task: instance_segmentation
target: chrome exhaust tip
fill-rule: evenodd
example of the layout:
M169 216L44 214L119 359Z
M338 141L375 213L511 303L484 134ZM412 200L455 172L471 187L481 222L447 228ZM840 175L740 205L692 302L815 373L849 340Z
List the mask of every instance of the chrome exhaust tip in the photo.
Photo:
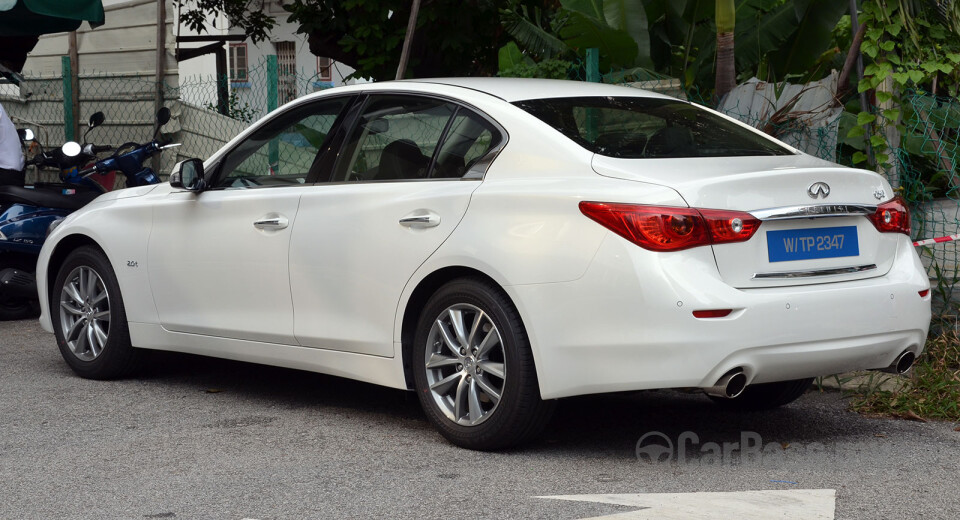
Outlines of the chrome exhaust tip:
M908 371L915 362L916 356L913 352L906 350L897 357L893 363L889 366L880 370L880 371L889 373L902 374Z
M703 391L708 395L716 397L731 399L735 398L741 394L747 386L747 379L741 368L737 368L732 370L720 378L713 387L704 388Z

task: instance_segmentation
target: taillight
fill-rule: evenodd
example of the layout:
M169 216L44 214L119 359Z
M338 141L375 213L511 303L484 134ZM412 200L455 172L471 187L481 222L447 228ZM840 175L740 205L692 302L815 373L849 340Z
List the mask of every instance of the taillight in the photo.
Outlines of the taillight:
M898 196L891 200L878 206L876 212L869 218L879 232L888 232L910 234L910 218L909 211L902 198Z
M637 245L653 251L675 251L704 245L746 241L750 239L759 227L760 221L748 213L720 210L594 202L585 201L578 204L582 213L607 228Z

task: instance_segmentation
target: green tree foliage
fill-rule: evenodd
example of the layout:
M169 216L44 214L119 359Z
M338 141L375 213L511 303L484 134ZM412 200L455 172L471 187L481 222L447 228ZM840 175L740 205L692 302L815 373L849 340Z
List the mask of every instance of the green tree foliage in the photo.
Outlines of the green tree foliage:
M947 123L946 132L956 132L956 118L949 114L943 115L938 103L904 103L904 95L912 91L944 93L955 99L960 85L960 4L953 2L871 0L863 3L860 19L867 27L861 49L868 62L857 91L870 93L875 106L863 107L857 115L857 126L852 127L847 134L848 139L863 138L871 147L877 164L882 168L890 167L892 160L888 152L888 127L895 127L902 136L904 148L910 153L933 164L939 174L928 175L926 191L930 192L947 177L953 177L955 168L948 156L956 156L956 150L945 150L940 135L930 135L928 130L919 136L909 130L903 121L919 122L922 128L932 116ZM854 155L854 163L868 161L868 154L864 151ZM923 142L932 142L937 145L924 147ZM880 111L876 106L887 107Z
M572 61L582 60L586 48L597 47L600 51L601 71L616 71L618 78L644 72L681 78L686 88L694 88L704 93L713 90L717 51L716 0L561 0L559 8L532 8L515 1L501 11L504 28L525 55L535 60L560 58ZM829 70L830 59L840 51L831 46L831 33L847 10L848 2L832 0L736 0L734 18L736 78L743 80L755 75L773 81L791 77L817 79Z
M311 51L314 55L332 58L356 69L356 76L383 80L395 77L411 6L410 0L295 0L283 6L289 13L286 20L298 26L298 32L307 35ZM407 73L411 77L424 77L470 75L491 75L497 72L497 50L508 40L500 24L496 0L422 0ZM244 30L255 42L265 40L277 21L264 13L261 0L194 0L187 2L180 0L181 18L188 27L202 32L205 16L224 13L233 25Z

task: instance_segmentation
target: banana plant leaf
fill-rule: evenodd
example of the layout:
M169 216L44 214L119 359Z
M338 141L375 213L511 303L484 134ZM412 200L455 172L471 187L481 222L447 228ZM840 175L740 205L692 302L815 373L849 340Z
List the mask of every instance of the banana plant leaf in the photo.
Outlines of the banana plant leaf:
M568 21L560 30L560 35L569 47L582 51L588 48L595 47L600 49L600 64L601 70L630 67L635 64L638 52L637 44L626 31L615 29L607 25L605 21L584 14L580 12L571 12Z
M795 12L796 20L799 26L790 43L771 55L771 64L775 66L776 74L781 77L786 74L801 74L813 66L822 53L826 50L831 38L831 34L841 17L849 12L849 3L836 0L793 0L792 4Z

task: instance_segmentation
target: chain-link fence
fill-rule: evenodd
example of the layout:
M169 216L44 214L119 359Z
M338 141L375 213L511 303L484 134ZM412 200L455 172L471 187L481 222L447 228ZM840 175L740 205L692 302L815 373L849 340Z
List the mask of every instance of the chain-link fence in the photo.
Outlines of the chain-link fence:
M161 129L165 138L183 145L163 152L156 168L164 179L177 161L190 157L208 157L255 121L279 106L296 98L332 86L314 73L280 71L275 56L269 56L259 64L250 68L244 81L232 81L226 77L177 77L175 85L157 83L153 78L132 75L80 72L75 97L68 69L66 75L26 77L20 86L9 84L0 85L0 101L18 128L31 128L37 136L37 143L29 153L36 153L40 147L56 147L68 140L86 141L118 148L132 142L141 143L152 139L158 98L171 110L172 120ZM26 182L56 182L58 172L29 168ZM101 110L107 117L104 124L86 134L86 122L92 114ZM73 121L80 122L79 134L73 131ZM118 188L124 181L118 178Z

